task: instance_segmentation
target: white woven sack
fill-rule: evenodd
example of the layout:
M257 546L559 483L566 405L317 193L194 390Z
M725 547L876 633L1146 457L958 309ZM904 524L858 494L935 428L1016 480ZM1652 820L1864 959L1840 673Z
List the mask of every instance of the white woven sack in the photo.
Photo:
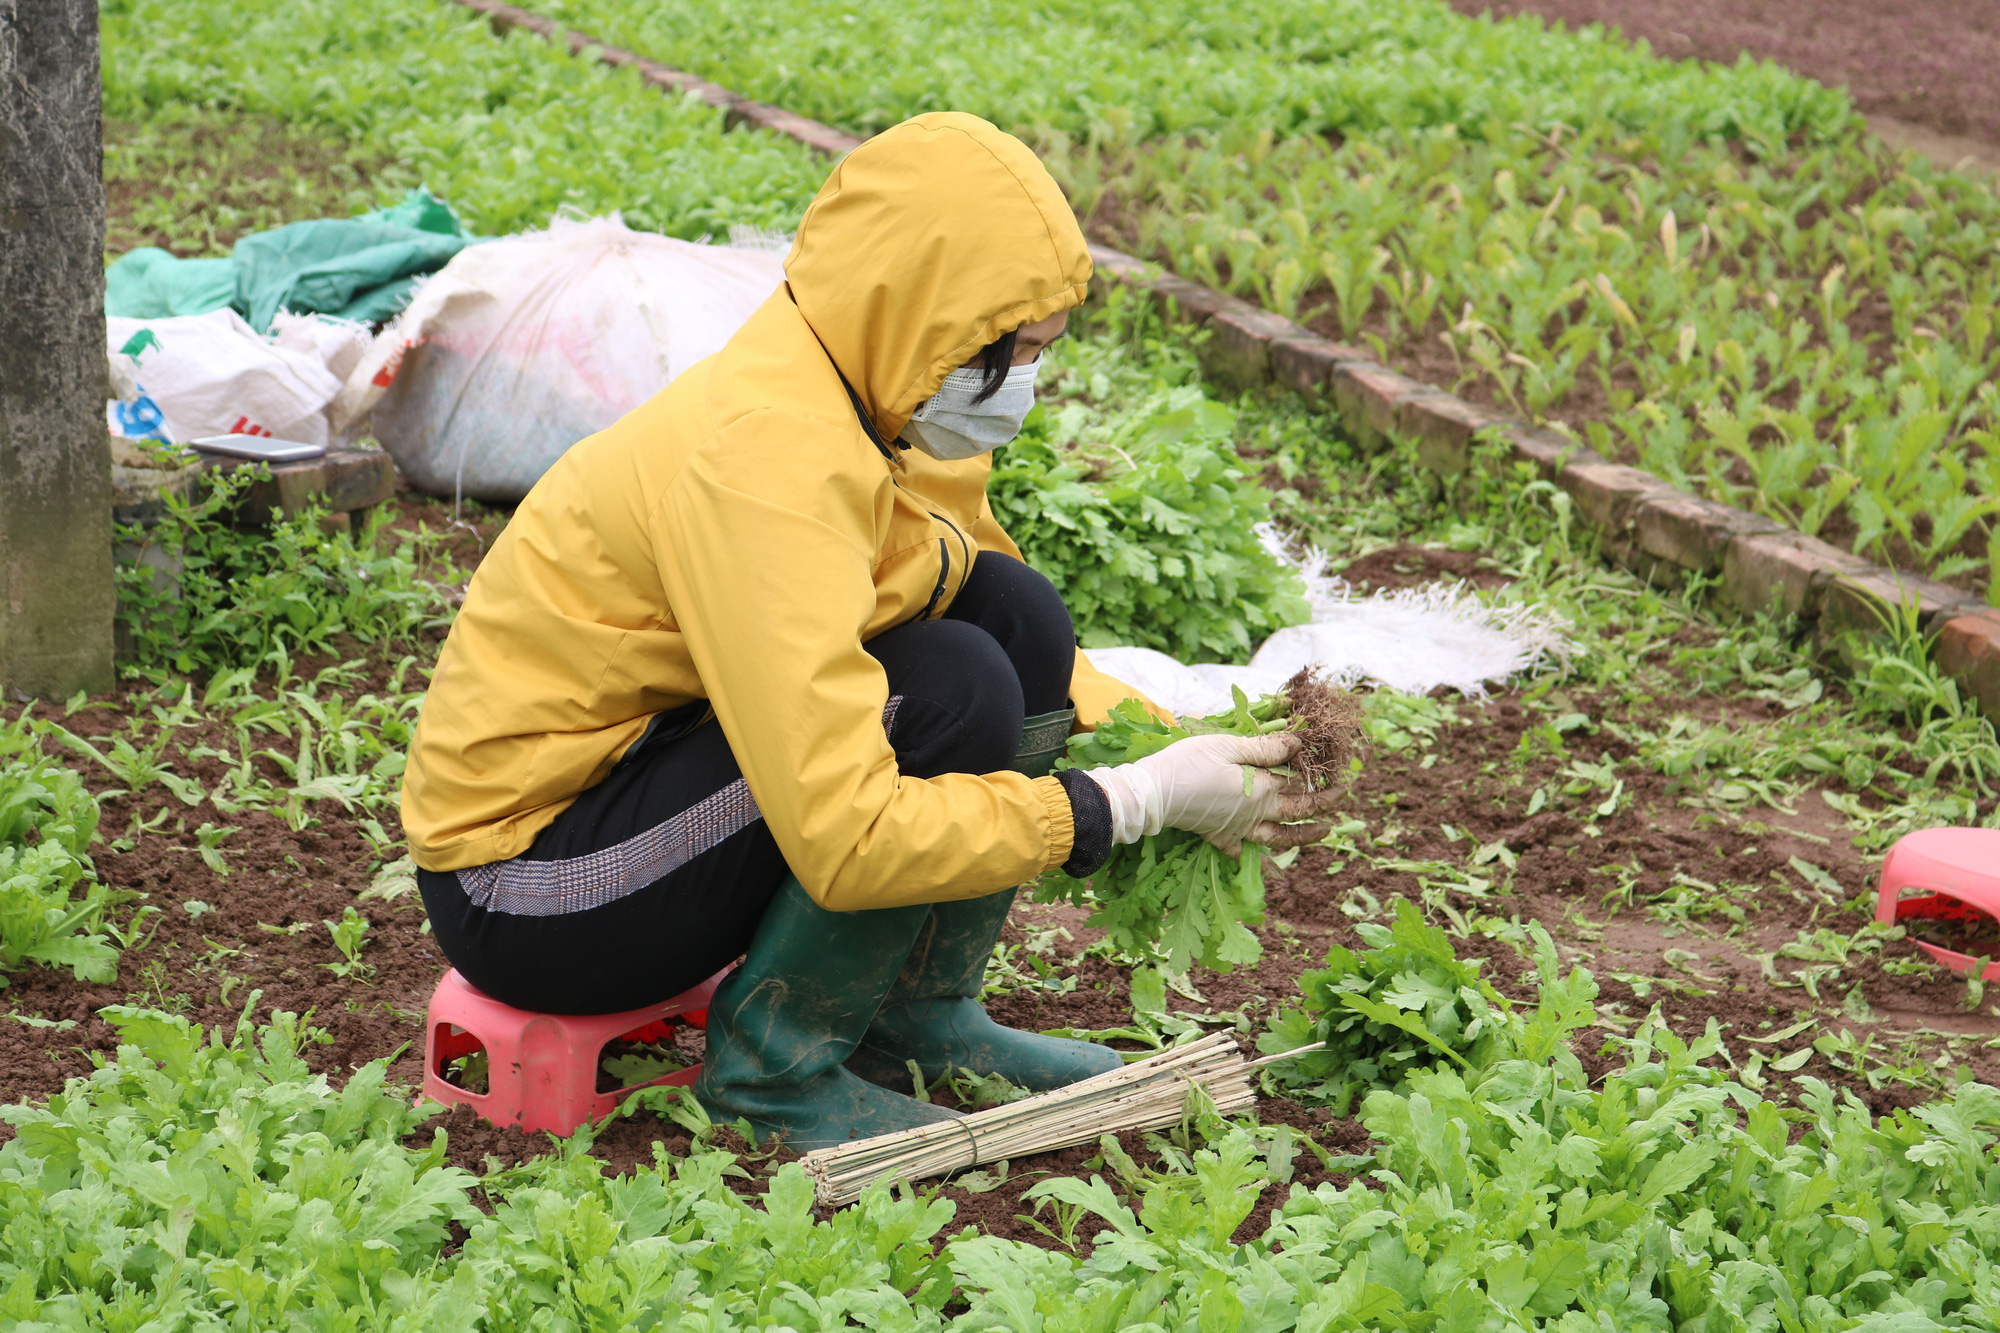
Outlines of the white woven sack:
M629 229L613 216L586 221L557 220L549 229L470 246L419 288L411 304L378 338L349 377L331 411L337 431L351 439L371 412L375 434L413 485L435 495L518 501L568 448L647 400L693 363L717 351L783 280L782 254L765 244L752 248L695 244Z

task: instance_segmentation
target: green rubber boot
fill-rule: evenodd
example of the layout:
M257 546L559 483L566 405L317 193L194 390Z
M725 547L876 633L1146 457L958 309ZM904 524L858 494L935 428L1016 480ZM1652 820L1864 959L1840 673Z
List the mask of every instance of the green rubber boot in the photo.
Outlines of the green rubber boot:
M716 1120L748 1119L761 1140L782 1131L792 1149L806 1151L952 1118L958 1114L866 1082L843 1067L880 1007L930 910L926 905L845 913L829 912L812 901L794 877L787 876L764 914L743 963L718 988L709 1006L706 1053L694 1086L695 1094ZM906 1069L901 1086L911 1086Z
M1076 714L1074 707L1024 719L1022 739L1013 768L1031 778L1047 776L1055 763L1065 752Z
M1123 1063L1116 1051L1091 1043L1025 1032L995 1023L979 1002L986 967L1017 891L1007 890L987 897L932 905L903 967L846 1067L873 1082L892 1087L910 1086L909 1061L915 1061L929 1082L941 1077L947 1067L965 1068L982 1075L1000 1074L1017 1085L1037 1091L1052 1090L1119 1067ZM1016 770L1043 776L1064 748L1075 710L1027 718Z
M908 1062L915 1060L927 1081L936 1081L949 1065L983 1075L1000 1074L1016 1085L1039 1091L1058 1088L1119 1067L1123 1061L1115 1051L1089 1042L1051 1037L1006 1027L994 1021L979 1002L986 965L1016 893L1009 890L986 897L933 905L908 961L846 1066L864 1078L886 1086L911 1086Z

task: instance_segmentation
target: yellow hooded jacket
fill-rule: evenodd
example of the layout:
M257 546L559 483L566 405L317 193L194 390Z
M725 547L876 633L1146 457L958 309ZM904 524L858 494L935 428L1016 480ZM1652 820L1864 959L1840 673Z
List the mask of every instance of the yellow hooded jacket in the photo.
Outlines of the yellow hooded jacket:
M1069 801L1057 781L1005 772L920 780L900 774L882 724L888 681L863 642L894 625L947 610L981 548L1019 556L985 501L988 458L949 463L870 440L842 375L883 441L892 441L945 377L1007 331L1079 305L1092 271L1085 240L1052 178L1025 145L971 115L930 113L858 147L837 166L804 217L781 285L725 347L609 428L576 444L537 484L479 567L441 656L410 752L401 812L415 863L440 872L516 857L582 791L602 780L656 712L708 700L785 860L816 902L838 911L977 897L1025 882L1068 858L1073 840ZM1094 670L1078 652L1070 694L1086 726L1134 691Z

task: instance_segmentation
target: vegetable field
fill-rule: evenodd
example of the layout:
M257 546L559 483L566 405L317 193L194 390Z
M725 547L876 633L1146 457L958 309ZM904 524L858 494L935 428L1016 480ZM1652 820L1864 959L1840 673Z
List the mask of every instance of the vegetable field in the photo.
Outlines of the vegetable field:
M1302 612L1296 581L1254 539L1262 520L1324 550L1359 590L1464 581L1489 600L1555 609L1572 627L1568 662L1483 697L1362 695L1360 760L1332 835L1229 887L1239 931L1150 939L1149 903L1054 884L1021 898L988 972L987 1004L1005 1023L1090 1036L1135 1055L1220 1031L1267 1055L1328 1044L1267 1068L1253 1115L1228 1119L1193 1101L1178 1127L1000 1163L818 1211L801 1167L670 1094L643 1093L601 1128L558 1143L411 1104L424 1004L440 973L395 814L405 749L439 643L504 512L401 497L348 535L305 513L239 532L210 505L178 511L147 536L186 561L179 601L122 572L133 655L114 695L0 705L0 1309L23 1328L1267 1330L1996 1329L2000 995L1935 968L1912 940L1871 923L1876 864L1906 830L2000 821L2000 738L1927 658L1916 626L1847 646L1840 675L1798 648L1789 625L1718 614L1699 581L1665 592L1605 562L1556 487L1485 468L1447 505L1410 449L1358 450L1312 405L1277 392L1228 399L1202 379L1189 338L1115 293L1051 352L1038 413L995 461L994 505L1031 560L1065 587L1085 638L1229 661ZM1672 66L1606 40L1467 21L1429 3L958 9L948 45L929 11L562 0L563 18L802 111L870 130L945 96L1036 134L1098 230L1283 307L1281 268L1301 316L1471 382L1773 509L1820 503L1823 530L1984 581L1990 197L1864 149L1840 97L1774 69ZM353 7L121 0L104 11L114 242L214 253L244 230L369 204L422 180L486 232L537 224L567 205L688 236L791 224L825 168L783 140L722 130L718 115L423 0ZM607 1080L699 1059L699 1036L610 1059ZM912 1092L966 1108L1019 1095L1000 1081L957 1077ZM1368 233L1343 307L1335 246ZM1757 480L1782 457L1807 469L1792 492ZM1936 538L1959 495L1974 511L1948 551ZM1090 753L1152 744L1136 717ZM921 60L863 68L878 42ZM1714 443L1741 407L1741 449Z
M1866 921L1869 852L1906 826L1991 815L1994 738L1909 654L1882 648L1852 688L1822 678L1773 628L1715 623L1696 602L1647 591L1574 541L1555 493L1493 494L1470 514L1434 508L1408 455L1357 457L1294 403L1238 402L1227 448L1296 529L1349 551L1348 576L1367 587L1455 576L1566 610L1584 647L1569 671L1484 700L1368 698L1369 751L1334 839L1270 869L1257 963L1219 972L1117 948L1071 904L1023 905L996 955L988 1003L1007 1022L1088 1033L1136 1053L1217 1030L1273 1052L1337 1030L1341 1059L1279 1066L1251 1124L1194 1115L1181 1128L1003 1164L817 1216L799 1169L664 1097L564 1146L414 1110L392 1085L412 1081L421 1007L440 969L397 847L392 797L405 727L443 620L498 515L453 529L448 508L405 502L374 532L322 538L307 514L268 540L326 543L270 562L299 576L281 595L315 616L262 642L217 642L193 619L158 626L141 668L113 700L39 704L9 715L7 772L31 817L14 842L81 846L80 883L102 885L89 958L12 969L0 1031L0 1089L15 1136L0 1152L10 1307L61 1327L171 1316L260 1327L360 1309L381 1326L524 1327L544 1319L721 1326L1192 1327L1223 1318L1269 1328L1417 1327L1590 1318L1638 1328L1782 1309L1819 1328L1873 1315L1981 1328L1992 1279L1980 1222L2000 1028L1984 1000ZM1209 412L1191 355L1117 307L1091 337L1063 344L1053 407L1118 433L1153 394L1178 393ZM362 584L406 595L427 614L348 635ZM102 842L63 832L81 789L96 796ZM925 1091L970 1106L1012 1090L962 1081ZM1070 454L1090 472L1108 466L1084 429ZM215 655L183 675L177 643Z
M544 224L561 207L597 213L621 209L629 225L684 237L725 236L733 226L790 228L824 177L824 165L802 147L774 136L723 135L720 115L698 104L681 104L642 86L635 73L581 63L526 33L496 41L487 26L462 10L424 0L397 0L358 8L318 0L279 9L245 0L199 5L170 0L118 0L102 9L106 115L113 120L171 124L198 108L213 108L339 139L350 154L380 165L373 182L378 199L419 178L452 203L467 227L485 236Z
M544 12L591 33L863 134L940 105L979 112L1038 143L1096 236L1362 347L1419 378L1563 428L1607 454L1857 550L1993 597L1995 373L2000 347L1992 335L2000 204L1987 187L1899 160L1864 138L1844 96L1768 65L1673 63L1599 34L1551 33L1534 20L1468 20L1434 0L1247 4L980 6L937 11L768 0L735 6L556 0ZM928 52L885 73L871 51Z

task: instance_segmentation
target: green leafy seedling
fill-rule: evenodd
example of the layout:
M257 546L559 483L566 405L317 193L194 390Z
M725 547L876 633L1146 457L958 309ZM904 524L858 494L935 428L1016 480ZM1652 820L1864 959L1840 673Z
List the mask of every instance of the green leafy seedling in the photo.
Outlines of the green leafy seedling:
M1983 1002L1986 985L1986 972L1992 961L1989 957L1982 956L1974 958L1965 975L1965 989L1960 1001L1962 1008L1969 1012L1976 1012Z
M618 1080L622 1087L631 1087L648 1083L686 1067L685 1062L670 1054L648 1049L606 1057L601 1064L605 1073Z
M205 822L195 830L201 858L205 864L219 876L226 877L231 873L221 851L221 845L228 836L239 830L239 826L218 826L211 822Z
M330 932L333 944L342 956L341 962L320 964L340 978L364 981L375 972L372 966L361 961L360 956L370 924L351 904L346 907L340 922L324 921Z

